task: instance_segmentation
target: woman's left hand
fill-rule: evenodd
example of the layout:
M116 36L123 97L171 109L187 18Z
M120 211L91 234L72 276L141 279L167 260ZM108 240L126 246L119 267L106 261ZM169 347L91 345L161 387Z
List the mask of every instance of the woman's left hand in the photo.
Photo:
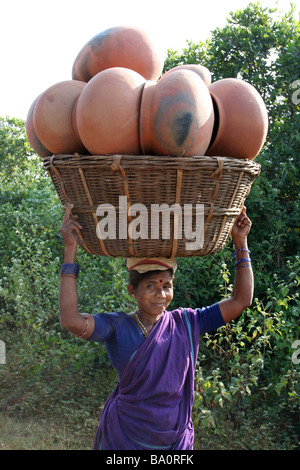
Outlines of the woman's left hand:
M247 237L250 231L252 223L246 213L246 207L243 207L243 208L240 214L235 221L233 226L232 229L231 233L233 240L245 238Z

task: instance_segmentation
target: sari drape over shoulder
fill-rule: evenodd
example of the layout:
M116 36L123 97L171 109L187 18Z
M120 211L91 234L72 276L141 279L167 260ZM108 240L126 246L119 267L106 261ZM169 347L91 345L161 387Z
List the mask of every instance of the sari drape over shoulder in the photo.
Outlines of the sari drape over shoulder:
M179 309L172 312L165 311L163 315L125 368L118 384L104 406L94 444L94 449L113 450L179 449L189 450L193 448L194 431L191 416L193 402L194 380L194 367L198 351L198 340L201 331L195 331L192 319L185 309Z

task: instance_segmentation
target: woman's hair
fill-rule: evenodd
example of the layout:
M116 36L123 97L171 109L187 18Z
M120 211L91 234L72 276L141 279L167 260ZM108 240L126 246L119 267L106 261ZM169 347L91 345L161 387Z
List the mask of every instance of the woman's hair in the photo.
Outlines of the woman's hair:
M138 271L134 270L133 270L129 272L129 284L133 284L131 285L136 289L138 286L141 280L146 279L149 275L156 274L161 272L163 271L159 270L148 271L144 273L139 273ZM173 269L171 268L166 270L169 271L172 278L173 278L174 274Z

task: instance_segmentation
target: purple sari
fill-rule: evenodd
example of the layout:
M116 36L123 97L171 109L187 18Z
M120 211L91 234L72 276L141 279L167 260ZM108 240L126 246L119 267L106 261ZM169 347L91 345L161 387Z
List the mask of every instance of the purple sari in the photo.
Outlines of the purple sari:
M113 450L146 450L151 449L193 450L194 431L191 416L193 402L194 380L194 366L198 350L199 328L194 329L194 321L186 310L179 309L171 313L166 310L160 319L128 364L125 369L118 384L104 406L94 444L94 449Z

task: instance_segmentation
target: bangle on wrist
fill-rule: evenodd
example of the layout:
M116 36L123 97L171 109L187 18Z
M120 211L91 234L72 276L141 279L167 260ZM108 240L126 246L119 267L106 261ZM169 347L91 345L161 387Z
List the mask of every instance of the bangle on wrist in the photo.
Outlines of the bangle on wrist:
M79 267L77 264L73 263L65 263L61 265L60 275L62 276L66 276L73 277L77 279L79 274Z
M236 266L241 263L244 262L250 262L251 264L251 260L249 256L248 258L243 258L236 261L235 264Z
M235 268L236 270L241 268L252 267L250 255L250 251L248 249L244 248L241 248L234 251L234 257L236 258L237 253L240 252L247 252L249 256L244 258L237 259L235 263Z
M241 268L248 267L252 267L252 266L251 262L250 264L248 264L236 266L235 270L236 268L236 270Z
M250 252L251 253L248 249L244 248L241 248L234 251L234 257L236 257L237 253L243 251L247 252L250 256Z

